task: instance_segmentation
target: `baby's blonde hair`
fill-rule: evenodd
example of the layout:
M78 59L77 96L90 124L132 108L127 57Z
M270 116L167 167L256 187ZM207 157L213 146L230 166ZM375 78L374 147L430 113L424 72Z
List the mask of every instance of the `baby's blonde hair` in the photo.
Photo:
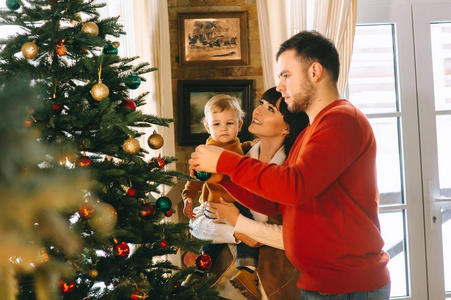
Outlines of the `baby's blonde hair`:
M230 109L235 111L240 122L244 119L245 113L241 108L239 103L236 98L229 95L223 94L217 94L208 100L204 108L204 117L201 122L206 123L207 116L211 116L215 113L222 112Z

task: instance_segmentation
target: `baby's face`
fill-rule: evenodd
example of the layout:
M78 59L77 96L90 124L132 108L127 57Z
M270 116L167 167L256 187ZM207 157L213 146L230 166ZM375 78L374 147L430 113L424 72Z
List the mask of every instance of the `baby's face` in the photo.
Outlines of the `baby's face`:
M225 143L230 142L236 138L241 127L242 123L238 118L237 113L233 110L229 109L221 112L216 112L211 115L207 116L205 125L206 129L213 139L218 142Z

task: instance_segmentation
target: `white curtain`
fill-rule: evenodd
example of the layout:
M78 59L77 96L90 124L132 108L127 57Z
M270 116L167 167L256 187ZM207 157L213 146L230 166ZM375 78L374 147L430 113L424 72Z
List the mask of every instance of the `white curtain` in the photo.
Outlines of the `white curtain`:
M343 95L346 87L352 52L355 30L357 7L357 0L285 0L284 2L272 0L257 0L257 6L261 41L263 73L265 89L274 85L278 81L276 71L275 55L280 44L289 37L303 30L316 30L334 42L340 55L340 76L338 82L339 93Z
M260 39L263 72L264 86L265 90L274 86L278 82L275 56L281 43L288 38L285 11L285 6L282 0L256 0L257 7Z
M346 87L351 60L355 32L357 8L357 0L314 0L314 11L313 29L316 30L334 42L340 56L340 74L337 85L340 94L343 95Z
M146 82L142 82L138 90L130 90L130 97L135 97L144 92L151 92L146 98L146 105L139 108L145 113L167 118L173 118L173 111L170 56L169 25L167 0L118 0L109 0L102 13L103 16L120 16L119 22L123 24L127 34L118 39L121 44L119 48L119 55L126 57L140 56L134 63L148 62L151 67L158 67L157 71L145 74ZM139 129L145 132L140 141L141 146L150 152L145 159L149 159L158 155L175 156L175 149L174 128L173 123L168 127L153 126L148 129ZM158 150L152 150L147 145L147 140L154 130L164 137L164 146ZM175 168L175 164L170 164L166 168Z

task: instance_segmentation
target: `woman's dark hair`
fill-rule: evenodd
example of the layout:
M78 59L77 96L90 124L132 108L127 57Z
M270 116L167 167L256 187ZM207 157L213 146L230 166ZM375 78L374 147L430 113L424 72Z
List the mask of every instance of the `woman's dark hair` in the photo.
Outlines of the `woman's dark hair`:
M287 156L297 137L308 125L309 121L307 114L303 111L295 113L289 112L287 105L283 99L280 102L278 109L283 116L284 121L289 127L289 133L284 141L284 149ZM261 99L266 101L275 106L276 106L278 100L282 98L282 94L274 87L269 89L262 95Z

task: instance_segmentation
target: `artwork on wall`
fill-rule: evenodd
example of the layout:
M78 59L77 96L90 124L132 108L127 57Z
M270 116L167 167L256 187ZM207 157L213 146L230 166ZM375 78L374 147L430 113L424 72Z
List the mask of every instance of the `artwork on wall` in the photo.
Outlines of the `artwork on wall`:
M253 101L253 80L178 80L178 107L178 145L197 145L205 143L206 139L208 138L208 134L204 127L202 120L204 116L204 107L207 101L216 94L226 94L237 98L240 103L242 110L246 113L242 128L238 136L242 141L251 140L251 135L247 129L252 119Z
M179 46L180 62L182 66L221 66L244 65L248 64L249 58L247 31L247 11L239 11L237 12L178 13Z

